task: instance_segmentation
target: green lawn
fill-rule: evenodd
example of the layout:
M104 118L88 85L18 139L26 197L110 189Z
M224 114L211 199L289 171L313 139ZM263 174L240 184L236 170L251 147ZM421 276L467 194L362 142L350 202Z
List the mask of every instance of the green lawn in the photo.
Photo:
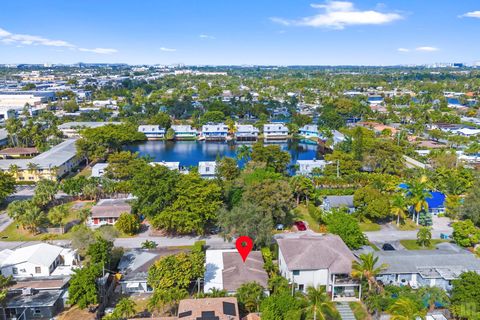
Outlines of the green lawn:
M294 210L298 213L296 217L298 220L302 220L307 222L309 229L313 230L315 232L321 232L319 224L311 217L306 206L304 205L300 205Z
M360 320L371 319L371 318L367 311L362 303L363 302L350 302L349 305L353 312L356 320Z
M416 242L416 240L400 240L401 245L405 247L408 250L433 250L435 249L437 244L445 242L449 242L449 240L436 239L432 239L431 241L431 245L428 247L423 247L419 246Z
M381 226L379 224L371 222L361 222L363 223L359 223L360 228L362 232L376 231L380 231L381 230Z
M404 231L410 231L417 230L418 228L418 227L415 222L414 223L411 219L407 219L397 227L396 223L394 224L399 230Z

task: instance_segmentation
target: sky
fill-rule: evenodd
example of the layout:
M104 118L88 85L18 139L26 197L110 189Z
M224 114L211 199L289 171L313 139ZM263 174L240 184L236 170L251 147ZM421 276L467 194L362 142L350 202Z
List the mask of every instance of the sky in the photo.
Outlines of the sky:
M480 0L378 0L327 1L281 0L37 0L6 0L0 2L0 63L55 63L100 62L138 64L236 65L376 65L425 64L440 62L458 62L473 63L480 60Z

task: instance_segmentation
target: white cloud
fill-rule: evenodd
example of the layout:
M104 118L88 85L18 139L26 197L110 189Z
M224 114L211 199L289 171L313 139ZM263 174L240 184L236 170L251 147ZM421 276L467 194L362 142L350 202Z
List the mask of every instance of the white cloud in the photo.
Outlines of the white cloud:
M204 39L208 39L213 40L217 38L211 35L204 34L200 34L199 37L199 38Z
M79 48L79 51L86 52L88 52L100 54L111 54L119 52L117 51L119 50L108 48L95 48L91 49L85 48Z
M398 48L397 50L398 52L402 52L407 53L405 52L410 52L410 49L406 48Z
M434 52L439 50L439 48L428 46L420 46L422 47L418 47L414 50L418 51L423 52Z
M379 11L371 10L362 11L356 8L352 2L344 1L328 1L324 4L311 4L311 7L324 11L323 12L312 16L304 17L300 19L292 20L275 17L271 18L271 21L287 26L306 26L322 28L343 29L348 26L357 25L380 25L389 23L403 18L399 13L384 13Z
M78 50L84 52L90 52L100 54L110 54L118 52L116 49L98 48L89 49L87 48L80 48L75 45L63 40L54 40L50 39L40 36L24 34L16 34L9 32L4 29L0 28L0 42L7 44L27 45L36 46L46 46L62 48L67 48L71 50Z
M166 52L174 52L177 50L174 48L161 47L160 50Z
M479 18L480 18L480 10L476 11L468 12L460 16L461 17Z

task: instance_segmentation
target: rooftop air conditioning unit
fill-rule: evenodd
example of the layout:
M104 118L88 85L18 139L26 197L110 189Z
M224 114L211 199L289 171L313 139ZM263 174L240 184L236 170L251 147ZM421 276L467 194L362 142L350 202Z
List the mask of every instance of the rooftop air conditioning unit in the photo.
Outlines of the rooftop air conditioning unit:
M31 288L22 288L22 295L27 296L33 295L33 289Z

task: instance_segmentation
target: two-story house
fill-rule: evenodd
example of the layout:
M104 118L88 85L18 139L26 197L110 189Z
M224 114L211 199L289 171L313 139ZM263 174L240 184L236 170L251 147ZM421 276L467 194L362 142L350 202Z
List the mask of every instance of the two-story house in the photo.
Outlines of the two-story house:
M165 136L166 130L158 125L140 125L138 128L138 132L144 133L148 140L156 140L163 139Z
M206 140L226 140L226 139L228 135L228 126L223 123L218 123L216 124L207 124L202 126L202 135L205 139Z
M196 139L198 134L197 130L193 128L189 125L173 125L172 124L171 129L173 129L175 133L175 140L194 140Z
M238 141L254 141L258 139L259 131L260 130L252 125L236 125L235 138Z
M356 258L339 236L331 234L318 235L318 234L289 234L277 238L278 248L279 246L278 257L279 269L282 276L288 279L299 291L304 292L310 287L325 286L334 301L352 301L360 298L361 284L350 277L352 269L352 263Z
M308 139L309 138L319 138L320 136L319 132L318 127L317 125L305 125L299 129L299 132L300 136L301 136Z
M264 124L263 129L264 137L267 139L286 139L288 136L288 129L284 124L280 123L271 123L267 124Z

